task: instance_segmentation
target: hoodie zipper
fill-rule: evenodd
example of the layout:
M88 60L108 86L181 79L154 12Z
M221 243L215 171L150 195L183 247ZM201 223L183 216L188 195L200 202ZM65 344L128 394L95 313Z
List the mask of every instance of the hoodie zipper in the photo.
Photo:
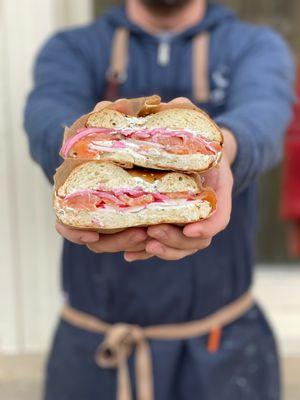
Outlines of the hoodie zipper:
M170 57L171 49L170 40L165 39L158 41L157 56L157 64L160 66L164 67L169 65L170 61Z

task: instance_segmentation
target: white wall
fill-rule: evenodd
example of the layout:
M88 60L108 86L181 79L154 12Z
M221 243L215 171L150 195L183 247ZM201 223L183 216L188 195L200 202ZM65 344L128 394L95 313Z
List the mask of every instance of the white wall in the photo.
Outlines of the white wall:
M60 241L53 227L54 219L51 207L51 189L39 169L29 158L27 142L22 127L22 112L26 95L31 85L31 69L34 55L44 39L58 27L85 22L92 17L92 0L0 0L0 130L0 185L1 189L0 204L0 219L1 223L0 236L1 249L0 256L0 351L7 352L38 350L45 348L60 303L58 269Z
M300 267L292 268L286 265L273 267L269 266L258 266L255 277L254 292L255 296L267 314L268 319L275 331L282 354L292 356L300 356Z

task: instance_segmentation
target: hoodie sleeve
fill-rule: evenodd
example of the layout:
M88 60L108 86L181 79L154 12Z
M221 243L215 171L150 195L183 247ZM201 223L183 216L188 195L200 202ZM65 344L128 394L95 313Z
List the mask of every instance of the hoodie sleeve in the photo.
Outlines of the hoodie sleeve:
M218 124L231 130L237 139L238 147L237 156L232 168L234 176L234 194L240 193L263 172L277 164L280 160L282 155L283 138L291 116L291 106L293 99L294 66L292 57L287 46L280 36L267 28L256 29L255 35L233 63L231 80L228 95L226 111L215 119Z
M33 159L40 164L50 183L56 169L62 161L58 153L62 143L64 127L69 126L80 116L92 108L96 101L96 97L93 90L93 84L92 73L86 59L80 50L80 47L75 45L68 35L64 33L58 33L49 40L39 52L34 69L34 87L28 97L25 112L25 129L29 140L30 152Z

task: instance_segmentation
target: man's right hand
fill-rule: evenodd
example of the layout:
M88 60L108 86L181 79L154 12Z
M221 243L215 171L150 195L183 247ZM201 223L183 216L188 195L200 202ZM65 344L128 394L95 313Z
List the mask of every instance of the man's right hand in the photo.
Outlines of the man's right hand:
M92 251L96 253L111 252L109 253L122 252L141 252L145 253L144 257L141 259L146 259L152 257L150 255L144 252L146 246L147 238L146 230L143 228L130 228L114 234L100 234L94 231L73 229L65 226L57 222L56 227L57 232L66 239L74 243L87 246Z

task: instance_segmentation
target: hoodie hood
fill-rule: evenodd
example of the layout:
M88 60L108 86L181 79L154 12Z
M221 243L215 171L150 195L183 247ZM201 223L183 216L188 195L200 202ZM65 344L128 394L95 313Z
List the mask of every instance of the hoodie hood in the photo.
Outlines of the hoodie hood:
M177 37L182 37L187 38L195 35L203 31L207 31L213 29L217 25L225 22L223 21L230 19L234 19L235 15L234 11L229 8L213 3L208 2L207 9L204 18L195 25L184 31L178 34ZM100 18L103 18L115 28L120 27L124 27L134 34L143 35L151 37L152 35L148 33L138 26L131 21L128 17L126 13L125 6L111 8Z

